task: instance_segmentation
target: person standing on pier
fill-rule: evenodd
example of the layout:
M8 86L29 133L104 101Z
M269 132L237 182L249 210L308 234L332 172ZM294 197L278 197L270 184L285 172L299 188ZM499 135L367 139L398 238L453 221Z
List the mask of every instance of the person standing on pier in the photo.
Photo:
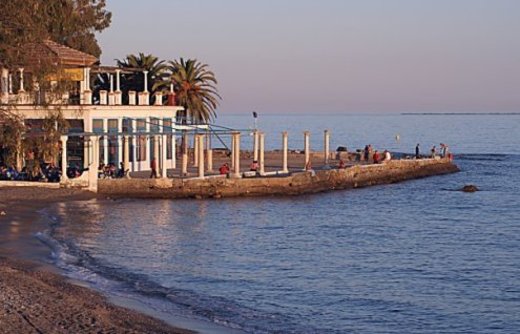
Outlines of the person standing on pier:
M435 158L436 156L437 151L436 150L436 146L434 145L431 150L431 158Z
M151 171L150 178L157 178L157 166L155 156L151 161Z
M419 159L420 157L420 147L419 142L416 146L415 151L415 155L416 159Z

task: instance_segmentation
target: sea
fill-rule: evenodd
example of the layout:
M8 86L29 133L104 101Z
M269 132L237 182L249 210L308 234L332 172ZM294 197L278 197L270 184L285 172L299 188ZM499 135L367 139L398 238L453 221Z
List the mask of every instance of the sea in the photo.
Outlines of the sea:
M216 124L244 131L242 149L249 149L253 142L247 131L257 128L265 132L267 149L281 149L283 131L288 131L290 149L303 149L303 131L311 130L311 150L322 150L324 129L331 131L331 149L345 145L351 152L368 144L379 150L387 149L396 155L413 153L417 144L426 155L433 145L448 144L461 171L453 174L365 188L293 197L271 197L198 200L93 200L58 204L41 212L49 226L35 235L50 249L49 260L67 275L124 302L135 304L153 314L187 320L186 326L208 333L519 333L520 326L520 114L321 114L303 115L278 113L254 116L247 114L218 116ZM467 184L475 185L481 190L472 194L458 191ZM219 140L213 140L215 146L223 145ZM230 138L222 136L224 144Z

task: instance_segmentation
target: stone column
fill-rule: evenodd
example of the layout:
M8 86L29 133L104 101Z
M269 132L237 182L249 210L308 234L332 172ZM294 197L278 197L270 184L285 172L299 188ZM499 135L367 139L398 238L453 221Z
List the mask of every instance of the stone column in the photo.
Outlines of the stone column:
M8 88L9 72L7 68L2 68L1 73L0 85L1 91L1 102L4 103L8 103L8 99L9 95Z
M199 147L198 134L195 134L194 137L194 156L193 165L194 167L198 167L199 165L199 152L201 148Z
M122 103L122 93L120 89L120 75L121 71L120 69L116 69L116 83L115 100L115 104L117 105L121 105Z
M155 95L155 100L154 105L158 106L162 106L163 105L162 100L162 94L161 92L157 92L153 95Z
M114 78L113 74L110 74L110 90L108 94L108 104L111 105L115 105L116 103L116 99L114 91Z
M19 92L25 92L24 87L24 68L19 68L20 74L20 87Z
M85 70L85 84L84 99L84 103L88 105L91 105L92 103L92 92L90 89L90 69L88 66Z
M265 173L265 133L263 132L259 132L259 173L260 175L264 175Z
M108 103L107 94L109 93L105 90L100 90L99 93L100 101L100 105L107 105Z
M148 88L147 90L148 82L148 71L144 70L146 71L143 71L144 79L144 87L143 92L148 93Z
M286 131L282 132L283 152L282 171L283 173L287 173L289 172L288 167L288 133L289 132Z
M162 119L160 120L161 128L161 132L163 133L161 136L161 177L166 178L168 177L168 168L166 165L167 150L168 148L166 144L168 140L166 139L167 135L164 134L164 120Z
M231 139L231 169L234 169L235 165L235 153L236 155L235 149L236 151L235 144L235 136L232 132Z
M181 172L181 176L185 176L187 175L188 165L188 155L186 151L183 151L182 154L182 161Z
M197 134L196 137L197 146L199 147L198 154L198 158L199 162L198 167L198 177L200 178L204 178L204 168L205 170L204 161L204 135L202 134Z
M206 171L210 173L213 172L213 158L211 142L211 135L208 131L205 136L206 136Z
M310 132L308 131L304 131L304 148L305 156L304 165L304 169L306 169L310 160Z
M117 163L123 162L123 134L122 136L123 130L123 118L119 117L118 120L118 126L117 145L117 149L118 159ZM115 166L118 167L119 167L119 165Z
M325 130L324 133L324 162L325 166L328 166L329 164L330 150L330 132L329 130Z
M259 131L255 129L253 132L253 159L254 161L258 161L258 151L259 147L258 143L259 139Z
M89 162L91 161L90 157L92 153L92 149L94 149L90 146L88 145L92 145L92 141L84 135L83 140L83 168L86 169L90 166ZM84 124L83 127L85 133L89 133L92 132L92 121L89 116L84 116L83 120Z
M108 119L103 119L103 130L104 134L103 137L104 153L103 157L104 161L103 161L105 165L108 164L109 153L108 150Z
M128 93L129 101L129 105L136 105L136 92L134 91L129 91Z
M161 177L163 178L167 178L167 166L166 162L167 152L167 137L166 135L162 135L161 138Z
M13 78L11 73L10 72L8 79L9 84L8 85L8 92L9 94L13 94Z
M182 136L183 137L182 141L184 145L181 148L182 152L182 155L181 176L183 176L187 175L188 167L188 141L189 139L186 133L183 133Z
M123 172L129 171L130 167L129 158L130 149L130 145L129 140L130 142L130 137L127 135L126 134L123 138L124 143L123 156L123 167L124 171ZM129 175L130 174L127 174L127 178Z
M235 152L234 157L234 177L238 178L241 176L240 169L240 132L233 132L234 142L234 147L233 151Z
M120 91L120 75L121 71L120 69L116 69L116 91Z
M172 132L172 163L171 167L174 169L178 168L177 167L176 149L177 141L177 137L175 132Z
M147 88L148 84L148 71L144 70L146 71L143 71L144 81L144 90L138 94L138 104L141 105L149 105L149 93Z
M61 170L62 174L61 181L62 183L67 181L68 180L67 171L67 144L68 136L61 136L62 155L61 158Z
M99 155L99 142L100 136L91 136L90 138L91 146L90 144L92 155L92 160L89 166L88 175L88 190L90 191L97 192L98 177Z
M152 152L152 141L154 141L154 136L152 135L147 135L146 146L146 154L144 158L140 163L143 163L144 160L145 168L149 168L151 161L150 157L151 157L154 152ZM151 117L147 117L146 119L145 117L145 132L149 134L151 131L150 132L150 127Z
M156 170L160 168L160 160L159 151L160 153L159 144L159 137L158 135L154 135L153 137L154 147L153 158L151 159L155 159L155 162Z
M138 170L137 169L136 163L137 151L137 141L138 139L136 134L137 132L136 124L137 124L135 117L131 121L132 128L132 132L133 134L130 140L132 145L132 171Z

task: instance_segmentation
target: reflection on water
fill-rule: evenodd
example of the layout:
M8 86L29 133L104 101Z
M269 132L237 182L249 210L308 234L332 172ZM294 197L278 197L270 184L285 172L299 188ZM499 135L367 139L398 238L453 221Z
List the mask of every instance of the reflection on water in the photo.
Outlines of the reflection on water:
M466 154L459 161L462 173L370 188L299 197L207 200L156 200L93 201L58 205L57 212L61 222L53 228L53 237L69 246L67 250L81 259L78 264L107 277L121 281L134 293L154 296L189 312L255 333L275 332L290 333L378 333L383 332L406 333L514 333L520 326L520 262L518 255L520 244L520 207L518 197L520 186L520 155L499 152L501 156L490 154ZM426 126L412 125L426 137L433 137L447 119L426 119ZM471 148L475 141L471 132L452 134L462 139L455 145ZM477 184L483 191L471 194L454 191L467 183ZM482 138L495 138L493 127L485 123ZM485 152L505 140L501 138L499 142L479 148ZM508 134L510 141L520 142L517 132ZM382 132L395 133L383 124L378 124ZM402 143L409 132L400 131ZM377 124L378 119L368 119L368 123ZM449 128L464 126L449 123Z

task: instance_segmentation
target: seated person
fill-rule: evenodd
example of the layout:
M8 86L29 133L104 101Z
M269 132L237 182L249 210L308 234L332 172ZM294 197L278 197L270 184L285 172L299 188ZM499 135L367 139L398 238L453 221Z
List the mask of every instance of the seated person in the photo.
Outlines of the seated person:
M259 167L258 161L256 160L255 160L251 163L250 167L250 171L257 171Z
M224 163L219 169L220 176L221 175L225 175L229 173L230 171L229 165L226 163Z
M384 153L384 162L386 162L390 161L392 157L391 156L390 152L387 150L385 150Z
M378 151L379 150L375 150L375 154L374 152L373 157L374 164L378 164L380 161L380 155Z

